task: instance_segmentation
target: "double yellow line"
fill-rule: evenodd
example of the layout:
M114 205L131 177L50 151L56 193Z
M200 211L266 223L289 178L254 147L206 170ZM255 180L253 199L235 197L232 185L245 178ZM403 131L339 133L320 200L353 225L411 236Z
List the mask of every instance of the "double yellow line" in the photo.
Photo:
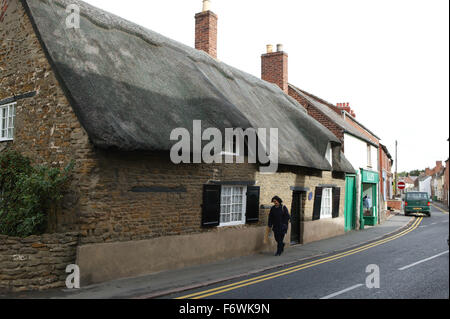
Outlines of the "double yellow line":
M200 299L219 294L261 282L290 274L298 271L343 258L366 250L386 243L404 236L417 228L423 219L423 217L419 217L407 228L399 233L386 238L351 250L327 257L316 260L275 272L223 286L175 298L178 299Z

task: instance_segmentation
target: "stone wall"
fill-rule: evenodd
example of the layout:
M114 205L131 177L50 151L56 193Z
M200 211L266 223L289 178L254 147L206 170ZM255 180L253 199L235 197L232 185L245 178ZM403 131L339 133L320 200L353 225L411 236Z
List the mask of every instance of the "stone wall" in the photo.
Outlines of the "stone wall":
M316 187L323 185L334 185L341 188L339 216L344 217L345 195L345 175L337 176L331 172L314 170L310 169L282 166L280 166L279 173L273 175L257 174L258 185L261 186L261 205L271 205L271 198L276 195L282 198L284 204L291 210L293 194L291 187L301 187L307 189L307 194L312 193L311 201L307 195L307 199L304 203L302 221L312 221L313 215L314 198Z
M76 163L70 192L65 196L62 209L58 210L58 214L50 221L51 231L76 231L78 212L83 204L79 200L82 194L87 192L86 188L89 184L89 173L92 168L93 149L89 142L87 134L80 124L48 60L30 21L19 0L10 0L9 5L3 20L0 24L0 39L2 39L0 49L0 101L24 95L29 97L17 100L14 140L9 142L0 142L0 151L6 148L13 148L32 159L33 163L62 168L69 164L73 159Z
M215 229L201 228L201 218L203 199L203 185L213 182L255 181L256 166L251 164L173 164L170 160L169 154L164 152L160 153L153 152L145 153L128 153L97 150L96 169L91 173L89 191L81 197L85 207L80 213L80 229L83 244L87 244L118 241L141 240L167 236L173 236L213 231ZM261 220L264 217L261 211Z
M64 234L48 234L40 236L32 236L25 238L20 238L4 236L0 235L0 291L15 292L33 290L43 290L61 287L65 287L66 274L65 270L67 265L76 263L76 247L78 243L78 233L66 233Z

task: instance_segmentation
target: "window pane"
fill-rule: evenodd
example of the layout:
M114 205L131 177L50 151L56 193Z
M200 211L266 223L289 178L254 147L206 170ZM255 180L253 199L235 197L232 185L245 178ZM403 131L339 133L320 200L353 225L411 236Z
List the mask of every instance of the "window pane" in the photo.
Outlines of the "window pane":
M222 191L221 214L221 223L232 223L241 222L243 217L242 213L244 197L243 195L244 191L244 187L223 186Z
M323 190L323 194L321 206L321 218L328 218L332 216L332 190L331 188L327 188Z
M15 109L15 104L14 104L6 106L0 107L0 138L5 139L11 139L14 137L15 115L16 110Z

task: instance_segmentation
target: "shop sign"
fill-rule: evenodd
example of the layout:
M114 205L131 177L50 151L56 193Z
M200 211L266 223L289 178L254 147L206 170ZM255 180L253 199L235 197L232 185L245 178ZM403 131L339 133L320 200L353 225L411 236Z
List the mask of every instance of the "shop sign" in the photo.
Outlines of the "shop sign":
M379 179L379 177L378 173L370 171L364 170L362 170L362 182L365 183L378 183Z

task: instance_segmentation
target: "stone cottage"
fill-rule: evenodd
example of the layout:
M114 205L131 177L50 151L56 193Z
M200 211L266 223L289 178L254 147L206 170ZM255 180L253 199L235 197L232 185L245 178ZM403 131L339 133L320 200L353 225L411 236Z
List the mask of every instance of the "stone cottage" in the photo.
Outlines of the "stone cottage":
M62 167L72 160L76 163L70 190L49 225L49 231L57 233L74 232L80 235L75 262L80 266L82 285L176 268L254 253L264 249L263 238L272 196L279 195L292 213L292 223L285 242L301 243L335 236L344 232L345 175L356 172L342 153L340 140L307 113L297 102L277 86L245 73L215 59L214 34L217 30L215 15L208 9L196 16L197 24L206 24L197 28L197 40L200 50L189 47L77 0L7 0L0 24L0 78L0 149L13 148L32 158L34 163ZM228 128L278 128L278 171L274 174L261 173L262 163L173 163L170 152L175 143L171 136L174 129L183 128L195 137L195 121L201 121L202 128L214 128L223 133Z

